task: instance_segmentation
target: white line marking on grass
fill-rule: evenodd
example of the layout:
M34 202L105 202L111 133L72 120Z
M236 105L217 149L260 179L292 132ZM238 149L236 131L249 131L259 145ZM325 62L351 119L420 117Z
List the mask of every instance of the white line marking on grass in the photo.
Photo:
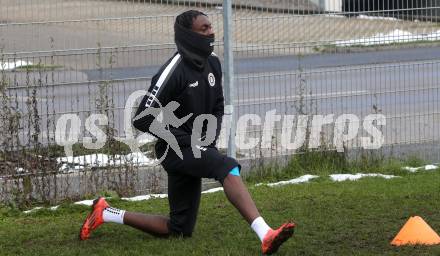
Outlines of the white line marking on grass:
M144 195L138 196L127 198L121 198L122 200L129 201L141 201L153 199L158 198L166 198L169 196L166 194L150 194L148 195Z
M259 183L254 186L258 186L265 185L270 187L281 186L292 184L297 184L309 182L312 179L318 178L320 176L311 175L307 174L297 178L289 180L276 182L274 183Z
M84 201L80 201L73 203L79 205L91 206L93 205L93 201L95 200L82 200Z
M213 193L221 191L223 191L223 187L216 187L218 188L214 188L203 191L202 194Z
M356 174L334 174L330 175L330 179L333 181L338 182L350 180L350 181L354 181L358 180L362 178L369 177L379 177L387 179L390 179L399 177L401 176L387 175L375 173L364 174L362 173L358 173Z
M410 167L406 166L408 167L404 167L401 169L406 170L412 173L416 172L422 167Z
M431 170L437 170L439 167L436 165L424 165L426 166L415 167L411 167L407 166L402 168L404 170L406 170L412 173L416 172L420 170L430 171Z
M27 214L37 211L41 209L43 209L43 207L36 207L30 210L24 211L22 212L26 214Z
M426 165L425 168L425 170L435 170L439 168L438 166L432 165Z

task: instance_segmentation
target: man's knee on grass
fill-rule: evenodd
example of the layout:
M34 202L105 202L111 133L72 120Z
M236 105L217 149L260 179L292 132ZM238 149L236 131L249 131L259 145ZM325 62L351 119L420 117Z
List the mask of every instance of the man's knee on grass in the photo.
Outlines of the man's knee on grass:
M172 216L168 222L168 227L169 233L171 236L184 237L191 237L196 223L196 219L194 217L184 216Z
M169 237L177 237L188 238L192 237L192 234L194 230L194 228L183 227L181 228L175 228L171 230L170 229Z

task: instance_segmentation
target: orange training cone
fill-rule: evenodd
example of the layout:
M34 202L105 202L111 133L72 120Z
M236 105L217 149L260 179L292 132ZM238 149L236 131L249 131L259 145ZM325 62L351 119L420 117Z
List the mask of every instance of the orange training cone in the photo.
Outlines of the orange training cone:
M420 216L416 216L410 218L402 228L394 239L392 240L391 245L397 246L408 245L433 245L440 244L440 237Z

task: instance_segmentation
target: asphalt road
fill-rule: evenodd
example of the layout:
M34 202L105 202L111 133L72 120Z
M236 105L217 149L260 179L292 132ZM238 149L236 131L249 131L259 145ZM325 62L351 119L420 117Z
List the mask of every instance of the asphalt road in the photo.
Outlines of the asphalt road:
M440 59L440 47L430 47L426 48L412 48L383 51L374 51L354 53L332 53L301 56L279 56L239 59L235 60L234 70L236 74L243 74L269 72L292 71L302 69L313 69L331 67L337 67L359 65L371 65L385 63L389 63L410 62ZM83 72L87 74L89 80L110 79L124 79L138 77L151 77L156 73L160 66L144 66L146 67L128 68L114 68L110 70L84 70Z
M259 115L263 120L268 110L276 109L278 114L294 114L302 99L307 113L314 114L355 114L361 119L371 113L379 112L388 117L385 133L386 143L403 143L436 140L440 140L440 47L435 47L375 52L313 55L300 57L296 56L280 56L235 60L236 78L236 110L238 117L250 113ZM31 73L29 77L30 84L38 84L38 78L42 77L44 81L53 81L54 86L36 87L36 94L42 125L43 140L47 139L46 133L53 134L53 124L48 124L46 114L58 116L65 113L80 113L82 124L90 113L96 112L97 99L103 84L99 80L114 80L106 89L108 97L114 100L110 105L118 110L109 118L119 133L124 134L123 122L124 118L123 109L130 94L137 90L145 90L149 85L151 77L159 67L148 66L136 68L123 68L108 70L57 71L53 73ZM18 106L26 112L28 107L25 103L33 92L19 86L26 84L26 75L22 73L10 73L16 76L18 88L10 90L10 95L17 99Z

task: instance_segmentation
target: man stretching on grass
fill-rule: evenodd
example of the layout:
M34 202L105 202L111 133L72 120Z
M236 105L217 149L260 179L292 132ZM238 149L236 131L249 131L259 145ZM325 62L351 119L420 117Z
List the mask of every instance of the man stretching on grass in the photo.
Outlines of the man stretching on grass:
M80 231L80 240L87 240L91 232L102 224L108 222L124 224L156 236L165 237L172 235L191 237L196 221L201 193L201 178L214 178L220 182L228 199L255 231L262 243L261 247L264 254L270 254L276 252L281 244L292 236L295 224L291 222L284 223L277 229L271 229L260 215L240 176L240 166L235 159L222 155L215 146L220 130L224 107L221 65L218 58L213 53L214 33L207 15L199 11L191 10L178 15L175 22L175 40L178 52L162 66L158 73L153 77L149 93L143 99L134 119L133 125L141 131L150 133L158 138L155 148L158 156L163 156L162 165L168 175L168 197L170 209L169 217L130 212L110 207L103 197L94 201L92 212L88 215ZM193 147L196 142L209 137L208 125L204 124L197 141L193 139L197 124L197 117L203 114L210 114L216 117L214 138L212 143L205 147L197 146ZM159 129L157 121L150 110L169 104L174 101L173 114L175 120L185 120L174 126L168 126L168 129ZM193 148L199 149L200 157L196 157ZM176 140L166 136L170 131ZM175 140L178 144L178 148L172 145ZM163 120L168 119L164 113ZM175 102L179 105L177 109Z

